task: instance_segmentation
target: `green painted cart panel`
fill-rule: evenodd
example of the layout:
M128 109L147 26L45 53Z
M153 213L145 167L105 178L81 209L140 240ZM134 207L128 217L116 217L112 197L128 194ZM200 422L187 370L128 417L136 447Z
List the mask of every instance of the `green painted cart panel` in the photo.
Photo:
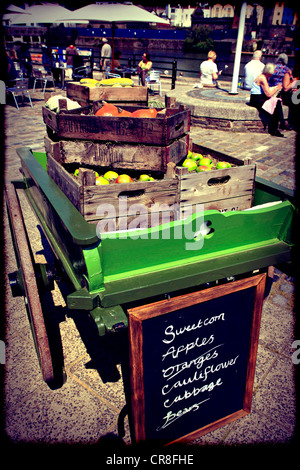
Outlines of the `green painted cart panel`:
M101 307L107 307L199 285L204 283L280 263L290 259L292 246L291 233L292 223L295 209L283 190L268 193L268 185L261 181L256 203L282 201L269 207L257 207L253 210L221 213L217 211L207 211L195 214L184 220L172 222L149 229L101 234L97 237L97 227L85 220L45 171L28 148L22 148L17 150L21 159L26 183L32 203L58 254L66 270L77 280L72 283L79 295L71 295L68 306L72 308ZM80 292L84 293L82 303Z

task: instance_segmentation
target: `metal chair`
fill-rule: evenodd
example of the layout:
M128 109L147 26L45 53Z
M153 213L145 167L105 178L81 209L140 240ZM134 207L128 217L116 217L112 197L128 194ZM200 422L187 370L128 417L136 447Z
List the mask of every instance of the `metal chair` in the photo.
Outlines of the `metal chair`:
M148 77L146 78L146 82L147 86L150 90L155 91L152 88L158 87L159 95L161 95L161 87L160 76L160 72L155 70L151 70L149 73Z
M104 72L103 71L105 78L105 79L110 78L121 78L121 76L122 75L113 73L109 70L111 70L110 65L109 67L105 67Z
M24 102L24 96L27 96L29 100L31 106L33 109L33 105L31 99L30 93L28 87L29 83L29 79L27 78L20 78L15 80L15 84L13 87L9 87L7 88L7 92L12 94L13 97L17 108L19 110L17 99L18 96L22 96L22 102Z
M78 81L83 78L92 78L92 68L89 66L82 66L73 69L72 78L72 80Z
M39 80L42 86L43 84L43 94L45 94L46 87L48 82L52 82L53 84L54 89L55 87L55 81L52 73L50 73L45 70L38 69L34 69L33 72L34 79L33 92L35 91L36 85Z
M107 74L107 78L121 78L121 75L119 74L112 73L108 72Z

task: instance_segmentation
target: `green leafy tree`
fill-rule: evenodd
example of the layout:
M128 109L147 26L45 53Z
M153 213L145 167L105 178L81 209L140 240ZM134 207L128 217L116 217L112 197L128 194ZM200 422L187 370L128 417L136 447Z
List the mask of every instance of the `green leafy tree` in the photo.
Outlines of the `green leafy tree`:
M206 52L214 48L214 42L211 36L212 30L207 26L201 25L199 26L195 26L188 35L184 42L184 50L187 51Z

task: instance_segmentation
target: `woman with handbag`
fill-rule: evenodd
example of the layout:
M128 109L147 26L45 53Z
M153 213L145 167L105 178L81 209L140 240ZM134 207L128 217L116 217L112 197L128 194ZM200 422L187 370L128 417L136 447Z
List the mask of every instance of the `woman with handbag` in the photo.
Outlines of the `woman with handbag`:
M266 126L268 124L268 130L271 135L278 137L286 137L281 133L279 132L278 127L279 123L282 122L283 114L281 99L276 98L276 95L283 89L281 84L271 87L269 86L268 81L275 71L275 64L267 63L263 71L254 81L251 90L250 101L249 105L257 108L260 112L261 117Z

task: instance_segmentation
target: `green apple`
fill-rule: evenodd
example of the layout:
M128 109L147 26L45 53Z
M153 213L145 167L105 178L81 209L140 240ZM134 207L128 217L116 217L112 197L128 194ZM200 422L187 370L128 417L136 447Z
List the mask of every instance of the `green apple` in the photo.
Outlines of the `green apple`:
M196 153L192 154L191 158L196 161L198 161L204 158L202 154L199 154Z
M151 177L150 176L148 181L155 181L155 178Z
M219 161L216 166L217 170L218 169L230 168L231 166L231 164L227 162L223 161Z
M189 169L188 170L188 171L192 171L196 170L197 166L197 164L194 160L190 158L186 158L183 163L182 166Z
M117 172L113 171L109 170L111 171L107 171L103 176L105 179L110 180L116 180L118 177L119 176Z
M196 171L199 172L207 171L211 171L212 167L211 169L211 166L203 165L201 165L197 167Z
M102 176L97 176L95 182L96 180L96 185L104 185L109 184L109 181Z
M129 175L125 174L120 174L122 175L119 175L115 182L118 183L128 183L133 182L133 180Z
M98 172L94 171L95 175L96 178L100 176Z
M207 157L203 157L198 161L200 162L198 162L200 166L211 166L213 163L211 159Z
M193 158L193 154L194 155L192 151L190 149L187 154L187 157L185 158Z
M146 174L141 174L139 177L139 181L150 181L150 176Z

